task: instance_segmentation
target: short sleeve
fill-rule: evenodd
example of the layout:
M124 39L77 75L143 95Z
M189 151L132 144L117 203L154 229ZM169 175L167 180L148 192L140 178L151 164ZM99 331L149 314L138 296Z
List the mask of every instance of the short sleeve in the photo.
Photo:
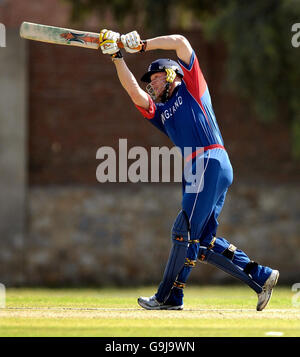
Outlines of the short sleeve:
M156 106L154 102L150 96L151 95L147 94L148 95L149 103L149 109L147 110L135 104L136 107L141 113L145 118L150 119L154 118L156 110Z
M184 74L183 80L188 90L197 102L199 102L199 101L203 95L207 87L207 85L201 69L197 58L194 51L193 52L189 64L187 64L181 60L180 61L180 57L178 60Z
M161 131L166 135L168 136L168 135L163 124L161 120L160 112L157 106L152 99L149 94L147 94L149 99L149 109L147 110L135 104L136 107L143 116L144 118L148 119L149 122Z

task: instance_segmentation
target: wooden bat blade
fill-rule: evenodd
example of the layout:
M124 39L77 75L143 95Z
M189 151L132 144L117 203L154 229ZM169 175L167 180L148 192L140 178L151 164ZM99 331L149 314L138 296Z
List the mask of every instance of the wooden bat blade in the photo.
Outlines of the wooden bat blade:
M86 32L65 28L56 27L27 22L22 22L20 29L20 36L23 38L36 41L65 45L77 46L86 48L97 49L99 48L99 34L91 32Z
M82 47L92 49L99 49L99 33L89 32L80 31L71 29L45 25L28 22L22 22L20 29L20 37L31 40L49 43ZM121 48L123 47L122 43L118 43L118 47Z

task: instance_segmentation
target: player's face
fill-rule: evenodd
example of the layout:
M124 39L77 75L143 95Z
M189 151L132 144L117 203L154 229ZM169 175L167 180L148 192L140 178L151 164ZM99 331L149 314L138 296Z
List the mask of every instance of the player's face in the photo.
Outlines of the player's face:
M150 78L151 80L150 84L154 91L156 100L159 100L162 95L166 85L166 73L162 72L160 72L152 74Z

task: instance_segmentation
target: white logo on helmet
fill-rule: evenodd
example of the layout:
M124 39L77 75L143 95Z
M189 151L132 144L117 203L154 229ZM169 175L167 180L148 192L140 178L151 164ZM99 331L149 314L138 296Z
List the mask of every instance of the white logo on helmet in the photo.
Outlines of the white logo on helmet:
M160 67L158 68L163 70L167 68L169 69L173 69L174 71L178 69L176 66L167 66L169 67L163 66L158 66Z
M171 69L175 70L174 71L178 70L178 67L176 66L169 66L166 68ZM162 65L161 65L157 68L160 70L163 70L167 67ZM150 64L148 68L148 72L150 72L152 69L152 64Z

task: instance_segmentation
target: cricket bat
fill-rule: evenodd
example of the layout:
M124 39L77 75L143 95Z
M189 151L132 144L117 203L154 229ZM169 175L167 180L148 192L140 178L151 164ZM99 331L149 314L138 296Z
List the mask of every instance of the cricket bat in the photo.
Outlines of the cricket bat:
M99 49L99 33L75 30L71 29L45 25L28 22L22 22L20 29L20 37L31 40L55 44L75 46L92 49ZM118 48L124 48L122 42L118 42Z

